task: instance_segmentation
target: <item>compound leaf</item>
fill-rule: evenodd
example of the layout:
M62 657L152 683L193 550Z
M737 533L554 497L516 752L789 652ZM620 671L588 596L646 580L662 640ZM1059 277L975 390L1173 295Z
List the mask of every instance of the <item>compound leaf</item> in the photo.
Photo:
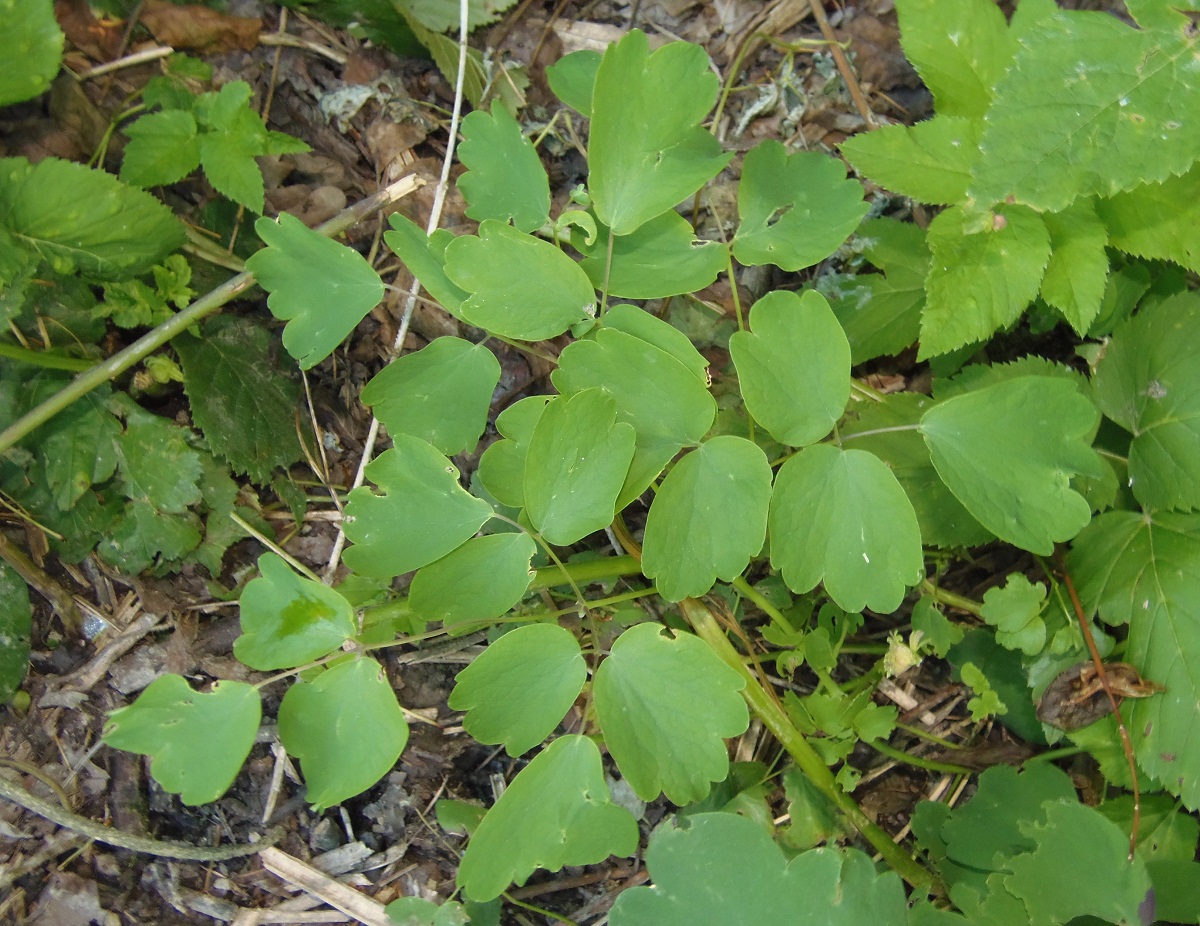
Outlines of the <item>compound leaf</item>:
M530 562L536 550L535 542L526 533L502 533L472 538L456 549L418 571L410 586L409 606L424 621L442 621L448 628L461 623L485 621L501 616L521 600L531 581Z
M781 143L769 139L754 147L745 157L738 202L740 225L732 243L733 254L742 263L748 265L773 264L787 271L796 271L820 262L835 252L855 229L870 207L863 200L863 188L857 180L847 179L845 165L838 159L813 152L788 153Z
M277 554L265 553L258 560L260 576L248 583L241 596L239 605L242 634L234 643L234 654L239 661L259 671L296 667L331 653L354 634L356 629L353 611L348 601L338 592L318 582L299 576Z
M556 624L533 624L515 629L496 640L459 675L448 702L451 709L467 712L462 725L475 740L488 745L504 744L508 755L516 758L542 742L557 727L580 693L587 676L587 666L575 636Z
M695 636L684 633L671 634L656 623L642 623L628 629L613 643L610 654L596 672L594 684L596 710L609 752L638 796L649 802L663 792L671 802L683 805L706 797L713 782L724 780L730 767L724 739L744 733L748 724L748 711L740 693L745 681Z
M64 36L57 23L52 5L40 0L0 0L0 30L5 37L7 65L0 74L0 107L32 99L45 91L61 67Z
M352 658L327 669L310 682L297 682L287 691L279 708L278 725L280 740L288 752L301 760L308 800L318 812L358 794L375 784L392 768L408 741L409 729L383 667L371 658Z
M120 177L124 182L143 187L171 184L181 180L200 166L199 130L194 115L187 110L173 109L144 115L123 130L129 139L123 154Z
M984 594L981 615L986 622L996 628L996 641L1007 649L1018 650L1029 656L1036 656L1041 652L1046 641L1047 629L1041 615L1047 589L1041 583L1033 584L1022 574L1016 573L1008 576L1004 585L991 588Z
M216 800L229 788L253 745L261 717L261 703L257 688L238 681L217 681L208 693L194 692L182 676L170 674L155 679L130 706L111 712L104 733L104 742L111 747L152 757L151 774L164 790L180 795L183 804L194 806Z
M495 898L512 882L522 883L537 867L556 872L564 866L599 863L610 855L630 855L637 849L638 826L630 812L612 802L598 748L588 737L572 735L559 738L530 762L516 777L485 816L473 836L458 871L458 883L474 901L483 902Z
M499 100L493 100L490 114L479 109L471 113L462 122L463 140L458 149L460 160L469 169L458 179L458 187L469 204L465 214L478 221L492 219L512 223L521 232L532 232L540 228L548 219L550 204L549 182L535 149L522 132L518 123Z
M28 587L20 575L5 562L0 561L0 705L7 704L18 689L27 672L31 650L32 610Z
M283 336L284 346L304 369L309 369L332 353L383 296L383 282L365 259L355 251L308 228L298 218L282 212L277 221L262 217L255 224L255 231L267 246L246 260L246 267L269 293L268 306L276 317L287 322Z

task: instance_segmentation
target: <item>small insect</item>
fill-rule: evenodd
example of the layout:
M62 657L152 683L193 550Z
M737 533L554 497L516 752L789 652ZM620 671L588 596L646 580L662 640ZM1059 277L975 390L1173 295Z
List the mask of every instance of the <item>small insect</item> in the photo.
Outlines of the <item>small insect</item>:
M1093 662L1085 662L1074 666L1059 674L1048 686L1037 706L1038 720L1068 732L1083 728L1112 713L1113 708ZM1105 673L1110 687L1117 698L1145 698L1166 690L1162 685L1142 679L1136 669L1125 663L1105 664Z

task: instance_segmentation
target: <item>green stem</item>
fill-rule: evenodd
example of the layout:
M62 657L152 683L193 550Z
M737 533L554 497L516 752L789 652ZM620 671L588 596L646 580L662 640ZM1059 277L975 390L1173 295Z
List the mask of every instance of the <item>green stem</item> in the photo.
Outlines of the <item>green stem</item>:
M0 343L0 357L4 357L14 360L50 369L64 370L72 372L81 372L89 369L96 365L97 361L84 358L71 357L52 350L34 350L7 343Z
M607 579L613 579L641 573L640 563L632 555L631 556L607 557L596 560L566 563L561 566L551 566L538 568L528 589L537 590L576 583L580 585Z
M942 589L927 579L921 582L921 591L938 602L971 614L977 617L982 617L982 605L978 602Z
M832 773L818 754L791 722L786 713L760 684L756 676L743 664L739 655L720 628L709 609L699 600L685 598L680 604L683 613L696 632L720 658L741 675L746 684L743 695L751 709L778 740L809 780L836 805L850 822L900 876L915 888L933 884L934 876L895 843L887 833L870 819L851 797L839 787Z
M780 610L773 605L769 600L750 585L743 576L738 576L731 583L734 588L748 599L762 611L769 616L774 623L782 630L789 633L795 632L795 628L790 625Z
M885 756L899 762L926 770L950 774L968 776L974 773L970 769L960 766L917 757L889 745L881 740L868 742L870 747Z

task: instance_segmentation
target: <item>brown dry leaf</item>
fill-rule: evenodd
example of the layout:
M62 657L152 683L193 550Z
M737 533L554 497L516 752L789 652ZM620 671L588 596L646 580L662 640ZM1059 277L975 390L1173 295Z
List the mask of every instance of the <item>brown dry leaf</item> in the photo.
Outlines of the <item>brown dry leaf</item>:
M262 25L261 19L233 16L198 5L181 6L162 0L146 0L140 18L158 42L176 49L188 49L211 53L238 50L251 51L257 44Z
M1112 713L1112 705L1104 689L1094 665L1089 661L1072 667L1059 674L1048 686L1037 706L1037 719L1069 732L1083 728ZM1120 698L1139 698L1148 697L1164 690L1161 685L1142 679L1136 669L1125 663L1105 664L1105 672L1110 688Z
M107 20L102 23L95 18L86 0L56 0L54 7L55 16L70 44L95 60L108 61L115 57L120 49L124 27L119 21Z

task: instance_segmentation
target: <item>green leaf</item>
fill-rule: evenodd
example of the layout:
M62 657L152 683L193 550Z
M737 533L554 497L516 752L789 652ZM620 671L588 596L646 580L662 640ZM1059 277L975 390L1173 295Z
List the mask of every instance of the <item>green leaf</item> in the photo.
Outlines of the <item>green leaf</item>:
M1007 577L1004 586L991 588L984 595L981 615L986 622L996 628L996 641L1008 649L1018 650L1029 656L1036 656L1041 652L1046 642L1047 630L1041 614L1046 595L1046 588L1042 583L1033 584L1021 573L1013 573Z
M912 126L894 124L853 136L842 143L839 149L856 170L892 192L929 203L948 204L959 202L965 197L972 169L980 154L978 145L982 127L982 119L948 115L940 112L932 118Z
M836 158L813 152L787 153L787 149L778 141L766 140L750 151L745 157L738 201L740 225L732 244L733 255L742 263L748 265L773 264L787 271L796 271L816 264L833 254L854 230L869 209L858 181L847 178L845 166Z
M708 359L699 352L688 335L667 321L638 306L622 303L610 307L602 322L602 327L622 331L668 353L690 370L697 379L707 384L709 380L708 373Z
M654 580L659 591L669 602L702 595L710 590L717 578L729 582L745 571L751 557L760 553L765 539L772 475L766 455L756 444L736 436L718 436L702 444L675 465L660 486L647 517L643 547L643 574Z
M1179 802L1165 794L1143 796L1139 803L1139 831L1137 853L1142 860L1148 862L1178 860L1192 862L1200 836L1200 820L1181 809ZM1132 795L1123 795L1100 803L1095 809L1127 833L1132 829L1134 806Z
M596 673L594 684L596 710L609 752L639 797L649 802L663 792L673 803L682 805L704 798L713 782L724 780L730 770L725 740L745 732L749 714L740 693L745 681L695 636L683 633L672 635L657 623L642 623L628 629L617 639Z
M634 453L635 431L629 424L617 421L617 403L604 389L590 388L571 395L558 396L548 403L539 418L530 439L526 457L523 494L530 523L553 545L567 545L609 525L614 518L616 500L626 477Z
M942 354L974 342L989 339L996 331L1014 322L1037 294L1051 251L1049 232L1043 219L1029 208L1002 205L980 230L976 219L955 206L939 214L928 227L927 240L931 254L931 267L926 283L928 301L922 317L920 358Z
M148 194L123 184L109 174L55 158L47 158L32 166L23 158L0 159L0 227L10 233L22 249L46 262L58 274L80 273L91 279L114 281L144 273L185 242L184 228L168 209Z
M691 926L702 923L753 924L785 922L790 926L906 926L905 893L899 877L890 871L878 876L869 857L855 850L812 849L789 860L763 827L744 817L724 812L689 816L685 828L669 823L657 829L645 856L654 886L629 888L619 896L610 914L611 926Z
M338 592L312 580L299 576L279 557L272 553L265 553L257 560L261 576L249 582L243 591L239 603L242 634L234 643L234 656L244 664L261 671L296 667L320 658L336 650L355 633L356 628L353 611L348 601Z
M611 855L630 855L637 849L638 827L630 812L612 802L599 751L591 740L582 736L564 736L555 741L517 775L485 817L472 838L458 871L457 882L474 901L487 901L498 896L512 882L522 883L537 867L556 872L566 865L596 864Z
M4 561L0 559L0 705L7 704L19 688L27 673L31 649L32 611L28 588L21 576Z
M0 107L31 99L46 91L61 67L64 38L55 18L53 5L43 0L0 0L0 32L5 36L6 54L6 66L0 76Z
M449 457L473 448L484 430L492 397L501 375L500 364L484 344L474 344L455 337L439 337L418 351L399 357L374 376L361 392L361 401L370 406L391 435L406 434L425 440Z
M147 569L156 562L160 566L180 559L197 548L201 541L200 520L193 512L171 513L157 511L148 505L131 502L126 508L120 520L106 531L95 551L105 560L127 574L135 575Z
M1161 183L1143 184L1131 190L1097 202L1095 208L1108 231L1112 247L1144 258L1171 260L1193 271L1200 272L1200 167L1196 167L1181 176L1169 178Z
M1070 478L1077 474L1100 475L1098 459L1089 445L1097 420L1096 409L1071 380L1040 376L1029 376L1008 380L946 400L923 413L920 428L939 476L968 511L998 538L1040 555L1050 555L1055 543L1071 539L1089 522L1092 513L1088 501L1070 487Z
M91 393L67 408L54 419L52 426L35 432L45 463L46 480L58 508L65 511L73 507L88 489L105 481L113 475L118 461L117 441L122 431L121 424L107 407L107 400L111 393L106 386L102 391Z
M125 431L117 437L117 450L124 493L131 502L148 506L160 512L179 514L201 499L198 483L201 472L201 457L187 442L188 432L168 420L145 411L123 396L118 398L118 406L125 419Z
M1060 310L1078 334L1085 334L1100 311L1109 265L1106 249L1109 233L1098 217L1093 201L1080 199L1061 212L1042 215L1050 235L1051 253L1041 285L1041 296L1049 304Z
M420 897L410 896L398 898L387 905L385 911L391 923L397 926L463 926L474 919L467 914L462 904L454 901L447 901L440 905Z
M548 220L550 204L549 182L535 149L521 131L521 127L499 100L493 100L490 114L481 110L470 113L462 122L463 140L458 149L460 161L469 169L458 179L458 187L469 204L465 214L478 221L492 219L506 222L510 220L520 232L534 232Z
M191 112L175 109L145 115L124 129L129 139L123 155L120 177L124 182L143 187L171 184L181 180L200 166L200 144L197 124Z
M409 605L424 621L441 621L448 627L469 622L487 621L505 614L522 598L531 581L530 562L537 549L534 541L525 533L503 533L472 538L450 553L419 570L411 582Z
M283 336L284 346L304 369L310 369L333 352L383 296L383 282L364 258L355 251L308 228L298 219L287 213L281 213L276 221L262 217L255 224L255 230L267 246L246 261L246 267L269 293L268 306L276 317L287 322Z
M1191 117L1200 79L1194 68L1194 39L1186 34L1182 17L1173 28L1138 30L1103 12L1059 12L1042 18L1024 32L1011 68L995 85L995 103L989 111L980 147L984 150L968 193L982 207L1011 200L1039 210L1060 211L1081 195L1109 196L1147 182L1161 182L1190 168L1200 147L1200 122Z
M393 229L384 233L384 240L433 298L445 309L456 317L461 318L460 306L470 295L452 282L446 274L445 265L446 261L445 252L454 235L444 229L438 229L429 237L413 222L399 213L393 213L388 219Z
M462 725L475 740L488 745L504 744L509 756L516 758L540 743L554 731L581 692L587 676L587 666L575 637L568 630L553 624L534 624L518 628L500 637L457 676L456 685L448 701L452 710L468 711Z
M426 28L434 32L453 32L456 36L460 27L460 0L406 0L402 8ZM472 31L480 26L491 23L502 13L514 4L517 0L468 0L468 31Z
M317 812L362 793L381 779L393 766L408 742L409 728L382 665L370 658L353 658L323 671L313 682L297 682L286 692L278 712L279 737L288 753L300 759L307 788L307 799Z
M769 522L772 566L781 571L788 586L797 593L808 592L823 580L828 594L842 608L855 613L866 607L881 613L892 613L902 603L906 587L916 585L924 574L920 535L914 508L893 474L879 458L863 450L842 450L827 444L809 446L788 460L778 473L770 507Z
M911 619L914 638L919 631L925 643L931 647L935 655L944 658L951 647L960 642L964 635L960 627L946 618L929 596L922 596L913 607Z
M530 438L550 396L526 396L497 416L496 428L503 438L490 445L481 456L478 467L478 476L484 487L501 504L519 509L524 507L524 475Z
M729 345L747 410L777 441L792 446L806 446L826 436L843 414L849 397L850 348L843 330L823 296L811 290L801 297L790 291L774 291L754 304L749 317L750 331L741 331L731 336Z
M405 5L390 4L400 15L417 42L426 49L451 87L457 86L460 60L459 44L457 38L452 39L426 27L408 13ZM481 54L476 48L468 48L463 79L464 95L473 107L480 108L488 82L488 71Z
M557 336L595 312L595 295L592 285L579 265L551 243L535 238L494 220L486 220L480 224L480 237L462 236L450 242L446 248L445 274L458 286L472 294L460 307L461 314L469 322L490 332L519 340L536 341Z
M1195 361L1200 351L1200 298L1188 292L1153 305L1116 329L1093 382L1097 404L1104 413L1133 434L1128 460L1130 483L1134 496L1146 507L1194 509L1200 507L1200 365Z
M208 693L196 693L180 675L162 675L149 685L130 706L109 713L103 739L107 746L152 757L151 773L162 789L179 795L184 804L194 806L216 800L229 788L253 746L261 717L261 703L257 689L243 682L218 680Z
M296 383L280 368L273 355L271 333L245 318L222 315L205 322L200 339L184 334L172 342L183 366L185 386L196 425L203 431L209 447L235 471L246 474L259 485L269 481L274 470L287 467L302 457L296 426L298 391Z
M589 185L598 218L618 236L630 234L647 221L671 209L716 175L733 155L722 153L718 141L699 125L716 101L719 83L701 46L675 41L650 54L647 37L639 30L633 30L606 50L596 75L589 143Z
M470 495L459 485L458 472L448 460L428 443L405 434L395 438L393 449L386 451L368 465L365 475L384 492L378 496L365 486L350 492L346 509L345 534L356 545L346 550L344 560L351 569L372 577L387 578L401 575L437 560L469 539L494 514L487 503Z
M592 102L597 73L603 56L597 51L585 49L565 55L552 65L546 68L546 76L551 89L560 100L587 118L591 117Z

